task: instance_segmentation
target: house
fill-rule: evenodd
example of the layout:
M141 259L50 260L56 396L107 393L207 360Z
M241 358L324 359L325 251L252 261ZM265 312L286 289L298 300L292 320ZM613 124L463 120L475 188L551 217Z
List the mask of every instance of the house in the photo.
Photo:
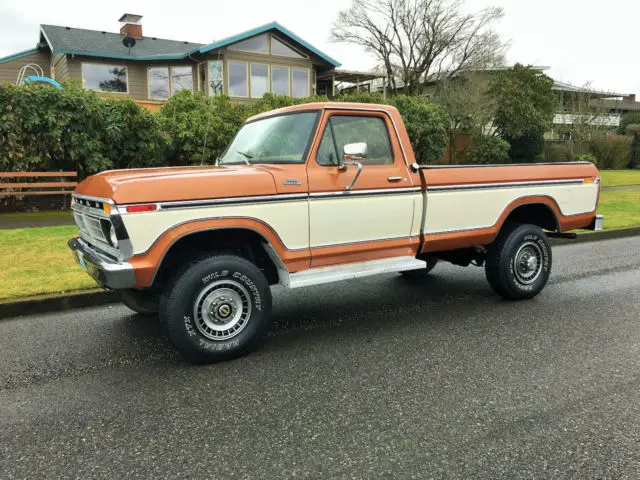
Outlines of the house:
M331 95L335 93L335 84L353 73L337 70L339 63L276 22L267 24L209 44L203 44L144 36L140 15L126 14L119 19L121 26L119 33L41 24L39 41L35 48L0 59L0 81L16 82L21 68L31 64L39 66L44 74L59 82L77 81L86 89L129 97L153 110L157 109L173 94L184 89L199 91L208 96L225 94L237 101L253 101L268 92L295 97L307 97L318 92ZM359 78L366 80L372 76L363 72Z

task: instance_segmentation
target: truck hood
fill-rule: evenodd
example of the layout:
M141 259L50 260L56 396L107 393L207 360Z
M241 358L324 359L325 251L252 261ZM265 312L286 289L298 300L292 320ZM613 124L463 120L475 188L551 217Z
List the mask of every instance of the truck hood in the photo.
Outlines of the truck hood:
M267 171L247 166L216 167L208 166L206 167L169 167L107 171L88 177L77 186L75 193L83 195L112 199L116 204L120 204L224 198L245 196L268 195L277 193L273 176Z

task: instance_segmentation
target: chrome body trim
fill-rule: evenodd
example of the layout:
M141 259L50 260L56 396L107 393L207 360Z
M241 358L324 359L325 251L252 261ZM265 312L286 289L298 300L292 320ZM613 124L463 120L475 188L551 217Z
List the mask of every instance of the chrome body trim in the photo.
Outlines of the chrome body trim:
M376 189L341 191L317 192L309 194L310 199L319 198L327 198L349 196L358 196L381 195L399 194L418 193L422 191L422 187L409 187L405 188L396 188Z
M69 248L73 251L76 260L87 272L93 279L101 285L113 289L123 289L135 287L135 276L133 266L126 262L118 262L104 255L99 251L80 238L72 238L68 243Z
M426 262L411 256L403 256L383 259L325 267L314 268L290 274L288 288L292 289L364 277L386 273L411 270L418 270L426 268Z
M584 179L559 179L557 180L527 181L517 182L501 182L478 184L445 185L433 186L427 186L427 192L432 192L458 190L486 189L495 188L528 187L526 186L556 185L584 184Z
M410 168L415 172L420 170L439 169L471 168L503 167L514 167L537 166L575 165L586 164L591 164L591 162L585 161L575 161L576 162L536 163L528 163L506 164L486 164L476 165L472 164L454 165L420 165L417 163L413 163Z
M79 198L91 201L95 201L105 203L112 205L114 204L113 200L101 197L97 197L80 194L74 193L72 193L72 197Z
M125 207L137 204L127 204L118 206L118 212L123 215L134 215L138 213L153 213L162 210L166 210L180 208L199 208L223 205L231 205L253 203L258 203L279 202L301 200L306 200L308 196L307 192L297 194L279 194L259 196L240 197L218 198L194 200L159 202L150 202L147 204L156 204L158 208L152 212L127 212Z

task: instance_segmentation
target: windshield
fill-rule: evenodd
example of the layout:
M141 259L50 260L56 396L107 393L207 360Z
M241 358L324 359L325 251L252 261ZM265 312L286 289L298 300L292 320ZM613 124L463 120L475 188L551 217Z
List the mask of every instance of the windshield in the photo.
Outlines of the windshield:
M227 164L268 163L274 164L295 163L303 163L305 153L313 132L318 112L313 111L275 116L245 124L237 134L225 153L218 161L219 165Z

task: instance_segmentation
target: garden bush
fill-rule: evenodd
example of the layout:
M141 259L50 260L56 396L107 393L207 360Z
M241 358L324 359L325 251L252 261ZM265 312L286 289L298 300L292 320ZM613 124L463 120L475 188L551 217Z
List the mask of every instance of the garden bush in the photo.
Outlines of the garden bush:
M212 164L222 153L244 121L251 116L269 110L295 104L328 100L319 96L301 99L268 94L253 104L234 103L226 96L207 97L184 90L171 97L158 114L151 113L129 99L104 98L94 92L69 84L61 90L41 85L17 86L6 84L0 86L0 170L9 171L75 170L83 177L106 169L177 165ZM397 96L387 102L379 95L368 92L341 96L338 101L377 103L390 103L396 106L402 115L418 161L431 164L442 156L446 142L447 116L440 106L429 104L426 97Z
M478 135L473 138L471 148L465 154L465 161L471 164L495 164L508 163L509 159L509 152L510 146L508 142L498 137L482 135Z
M631 137L616 135L603 136L592 139L589 143L589 151L597 160L596 164L599 169L623 169L628 168L630 162L632 138Z
M41 85L17 86L6 84L0 86L0 171L76 170L82 176L113 168L162 165L165 161L168 138L161 130L156 116L127 99L103 99L94 92L68 85L61 90Z

